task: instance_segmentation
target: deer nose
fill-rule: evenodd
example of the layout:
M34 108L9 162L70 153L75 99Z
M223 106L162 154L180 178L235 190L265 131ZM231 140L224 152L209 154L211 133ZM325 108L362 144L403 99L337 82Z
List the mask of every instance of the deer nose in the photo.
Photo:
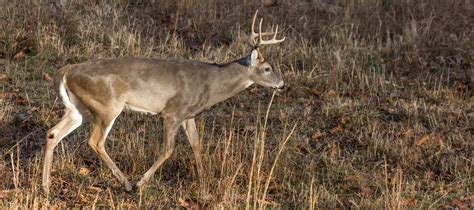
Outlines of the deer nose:
M284 81L280 81L277 86L278 89L283 89L285 85Z

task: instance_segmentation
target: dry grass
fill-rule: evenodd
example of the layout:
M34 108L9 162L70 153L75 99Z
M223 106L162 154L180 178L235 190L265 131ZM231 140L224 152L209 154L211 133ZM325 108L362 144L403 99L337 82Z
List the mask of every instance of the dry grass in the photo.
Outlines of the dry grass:
M219 207L344 208L472 208L474 200L473 159L473 144L474 32L474 4L468 0L385 1L381 0L317 0L311 1L281 0L278 6L261 8L261 13L269 22L280 23L288 40L283 45L264 50L268 58L283 73L291 89L273 96L269 89L254 87L200 115L197 120L199 132L204 143L205 182L200 186L195 171L192 152L182 133L178 136L178 144L174 154L141 192L125 193L109 170L87 146L88 124L68 136L57 148L53 165L51 195L46 199L40 187L42 155L46 130L60 120L62 108L46 75L54 75L57 67L97 57L152 56L167 58L181 58L223 62L241 57L249 50L238 34L247 32L250 17L258 6L257 1L188 0L172 1L83 1L67 0L54 2L28 1L0 1L0 85L0 208L65 207L79 206L124 208L133 207ZM159 118L127 112L120 116L109 137L107 147L110 155L132 180L137 180L151 165L161 144L162 127Z

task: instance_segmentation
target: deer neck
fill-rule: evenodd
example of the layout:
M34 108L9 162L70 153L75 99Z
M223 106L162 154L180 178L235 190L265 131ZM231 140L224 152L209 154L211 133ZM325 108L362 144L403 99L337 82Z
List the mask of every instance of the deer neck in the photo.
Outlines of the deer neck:
M242 65L236 62L234 62L223 66L221 66L219 70L214 73L213 77L217 83L214 85L213 90L211 95L216 97L211 101L216 103L231 97L237 94L253 84L253 82L250 78L250 74L247 66Z

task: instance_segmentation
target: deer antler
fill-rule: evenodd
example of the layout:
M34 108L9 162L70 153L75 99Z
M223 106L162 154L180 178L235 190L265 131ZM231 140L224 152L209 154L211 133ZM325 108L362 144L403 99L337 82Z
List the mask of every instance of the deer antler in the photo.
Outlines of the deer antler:
M252 21L251 32L250 39L253 43L255 47L260 47L258 46L265 45L275 44L285 41L285 36L281 39L276 39L276 38L278 31L278 25L276 26L275 31L273 25L270 32L262 32L262 26L263 18L260 19L259 24L259 30L257 34L255 31L255 22L257 17L258 11L257 9L256 11ZM269 40L263 40L262 37L265 36L269 36L273 34L273 38ZM258 40L255 39L258 37Z

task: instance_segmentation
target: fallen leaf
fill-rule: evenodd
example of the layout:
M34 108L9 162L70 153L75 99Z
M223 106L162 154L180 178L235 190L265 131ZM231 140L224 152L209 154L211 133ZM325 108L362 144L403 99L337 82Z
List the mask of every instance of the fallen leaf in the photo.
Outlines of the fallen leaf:
M187 208L191 207L191 205L188 201L184 200L186 199L178 198L178 204L182 207Z
M424 176L425 176L426 179L433 180L435 179L435 175L433 171L426 171Z
M260 89L256 86L252 86L254 87L250 89L250 92L253 94L258 94L259 90Z
M324 136L322 134L319 130L317 131L312 135L312 139L314 140L318 140L322 138Z
M34 106L29 109L27 111L28 114L32 114L31 113L39 111L41 109L38 107Z
M235 111L234 114L235 117L240 118L244 117L244 112L240 111Z
M0 199L2 199L8 197L8 195L14 193L18 191L14 189L10 189L12 190L0 190Z
M7 79L7 75L5 74L0 74L0 81L3 81Z
M351 175L344 177L344 180L347 181L359 181L363 180L363 177L359 175Z
M79 170L79 174L84 175L82 176L87 176L90 172L90 170L89 169L85 167L81 167Z
M189 209L194 210L196 210L205 209L205 208L202 204L196 203L194 204L192 204L190 208L189 206Z
M145 127L141 126L137 129L137 133L145 133L146 130Z
M3 192L5 191L0 191L0 199L6 198L7 194L8 193Z
M408 138L413 136L415 134L413 129L411 128L408 129L404 132L403 133L404 136Z
M97 192L99 192L103 191L102 188L97 187L93 186L90 186L86 188L93 190Z
M361 185L359 189L359 193L360 195L365 197L369 196L372 192L372 190L368 187L364 185Z
M337 95L336 91L332 90L329 90L326 94L327 97L333 97L337 96Z
M388 110L387 111L391 114L396 113L396 109L394 108L388 108Z
M442 148L445 147L445 144L441 135L436 135L436 140L437 138L438 143Z
M410 198L406 198L404 201L404 205L407 206L411 206L415 205L417 201L416 197L412 197Z
M332 133L336 133L344 131L344 129L339 125L337 125L337 126L331 129L330 132Z
M312 94L317 95L315 96L320 96L321 94L321 92L315 89L308 89L308 91Z
M48 74L43 72L42 76L43 74L43 79L49 82L52 82L54 79Z
M467 209L466 204L464 203L460 200L456 198L453 200L452 201L452 206L457 207L459 209Z
M345 124L349 121L349 117L347 116L342 116L339 121L340 123L344 125Z
M201 196L200 199L202 200L204 200L207 201L205 200L209 201L213 199L214 198L212 194L208 193L206 193L206 194Z
M446 194L455 190L458 190L462 188L464 186L461 184L456 184L452 185L447 185L442 187L437 190L439 193L440 194Z
M23 105L27 103L28 102L23 96L19 95L15 98L15 103L19 105Z
M26 58L26 53L22 50L23 51L19 51L19 52L15 54L13 58L17 60L21 60L25 58Z
M331 147L330 152L330 157L332 158L336 156L339 152L339 149L337 145L335 144L334 143Z
M90 202L83 194L79 193L79 197L81 201L81 202L85 203L89 203Z
M474 194L468 196L466 196L465 200L468 202L474 202Z
M276 6L278 5L278 1L276 0L260 0L260 2L261 6L265 7L269 7Z
M426 144L430 138L430 134L424 134L420 139L416 140L415 144L418 146L420 146Z

